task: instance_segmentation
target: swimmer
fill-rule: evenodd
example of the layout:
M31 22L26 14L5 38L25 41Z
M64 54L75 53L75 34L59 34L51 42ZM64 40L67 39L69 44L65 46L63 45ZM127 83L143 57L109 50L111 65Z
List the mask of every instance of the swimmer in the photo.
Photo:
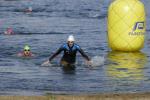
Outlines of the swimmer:
M32 7L28 7L25 11L25 12L30 13L32 12Z
M63 44L52 56L50 56L49 60L43 63L42 66L44 66L50 64L53 58L54 58L63 51L64 53L62 58L61 59L60 63L62 66L66 66L75 65L76 60L76 56L77 50L83 57L84 58L85 58L87 62L88 65L91 65L91 60L90 59L81 48L79 45L75 44L75 40L73 35L70 35L67 40L67 43Z
M19 57L33 57L34 55L31 51L29 46L27 45L25 45L24 48L24 50L16 55Z
M7 28L7 30L3 33L6 35L13 35L14 33L12 28Z

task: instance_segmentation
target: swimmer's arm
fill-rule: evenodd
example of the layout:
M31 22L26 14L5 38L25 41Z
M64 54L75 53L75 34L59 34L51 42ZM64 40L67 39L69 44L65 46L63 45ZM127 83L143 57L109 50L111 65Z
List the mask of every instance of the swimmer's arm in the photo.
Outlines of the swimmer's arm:
M21 53L17 53L17 57L20 57L24 55Z
M62 53L60 52L64 49L61 47L49 58L50 59L41 64L41 66L48 66L46 65L50 64L51 60L56 57L59 53Z
M88 61L90 61L90 59L80 47L78 50L83 57Z
M91 60L80 47L78 50L83 57L88 61L85 63L89 66L92 66L92 61Z
M62 50L63 52L63 48L62 47L60 48L49 58L49 62L51 62L51 60L57 56L57 55L61 53Z

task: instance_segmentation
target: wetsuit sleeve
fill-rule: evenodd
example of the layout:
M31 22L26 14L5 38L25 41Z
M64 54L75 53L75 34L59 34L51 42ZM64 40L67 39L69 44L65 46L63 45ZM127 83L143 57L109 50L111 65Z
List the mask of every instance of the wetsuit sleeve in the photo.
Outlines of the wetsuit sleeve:
M54 58L59 54L61 53L62 50L63 52L63 47L61 47L49 58L49 62L50 61Z
M81 48L78 48L78 50L83 57L87 60L90 61L90 59Z

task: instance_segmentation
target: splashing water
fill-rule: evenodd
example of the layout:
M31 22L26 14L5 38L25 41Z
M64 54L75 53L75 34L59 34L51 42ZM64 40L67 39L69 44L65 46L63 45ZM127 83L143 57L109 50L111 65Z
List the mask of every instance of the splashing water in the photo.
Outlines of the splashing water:
M94 67L103 65L105 60L104 56L94 56L94 58L93 56L91 60L92 62L92 66Z

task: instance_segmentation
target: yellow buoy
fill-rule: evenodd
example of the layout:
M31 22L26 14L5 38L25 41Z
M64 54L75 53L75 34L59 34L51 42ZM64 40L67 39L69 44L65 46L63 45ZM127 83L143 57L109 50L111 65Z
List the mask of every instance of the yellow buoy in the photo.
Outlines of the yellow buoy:
M138 0L114 0L116 1L112 2L109 8L108 15L108 42L109 46L112 50L125 51L137 51L141 49L144 45L145 30L146 26L145 15L145 11L143 3L142 3Z

